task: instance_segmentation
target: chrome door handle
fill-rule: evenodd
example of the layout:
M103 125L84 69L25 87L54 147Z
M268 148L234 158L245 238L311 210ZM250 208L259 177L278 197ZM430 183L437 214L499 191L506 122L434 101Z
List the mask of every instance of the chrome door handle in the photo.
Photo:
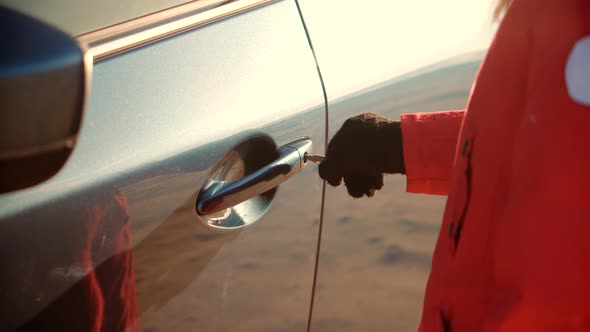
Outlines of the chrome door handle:
M278 149L278 157L270 163L256 171L240 179L233 181L215 181L207 185L202 191L196 205L197 211L200 215L206 215L211 214L225 210L248 200L278 186L299 173L305 166L307 161L306 156L313 142L308 138L303 138L283 146Z

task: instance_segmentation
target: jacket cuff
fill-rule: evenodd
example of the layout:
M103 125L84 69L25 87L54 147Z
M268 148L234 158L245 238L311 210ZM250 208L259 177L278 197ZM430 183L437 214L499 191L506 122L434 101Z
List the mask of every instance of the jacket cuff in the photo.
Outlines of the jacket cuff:
M447 111L443 112L406 114L401 115L401 125L404 160L407 177L407 192L446 195L449 189L457 142L463 118L464 111Z

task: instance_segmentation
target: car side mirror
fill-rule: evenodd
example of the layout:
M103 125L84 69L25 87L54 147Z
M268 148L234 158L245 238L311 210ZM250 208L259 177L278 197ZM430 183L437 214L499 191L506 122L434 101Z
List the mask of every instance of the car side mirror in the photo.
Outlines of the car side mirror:
M78 137L91 74L91 60L85 53L75 39L56 29L30 17L0 6L0 87L0 193L26 188L37 184L50 178L60 170L70 155Z

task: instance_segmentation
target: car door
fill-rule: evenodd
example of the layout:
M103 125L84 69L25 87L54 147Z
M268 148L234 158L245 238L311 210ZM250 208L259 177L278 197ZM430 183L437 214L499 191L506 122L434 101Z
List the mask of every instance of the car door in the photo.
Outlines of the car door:
M374 112L397 120L402 113L443 111L464 109L476 74L495 29L489 1L372 1L301 0L300 4L326 85L329 114L329 137L333 136L347 118L365 112ZM384 188L372 198L351 199L343 186L326 190L326 203L312 325L312 331L416 331L420 320L424 292L431 265L431 257L439 230L446 197L405 194L406 176L390 175L385 177Z
M90 11L77 5L76 23L64 22L65 30L74 31L93 59L92 86L78 141L69 161L55 177L32 188L0 195L0 254L4 265L0 285L3 303L0 323L4 330L23 329L118 330L138 328L148 331L292 331L306 329L311 299L322 199L322 182L317 175L316 166L304 162L304 153L324 152L326 114L321 82L295 1L204 1L184 4L136 18L108 11L123 23L100 20L100 4L93 4ZM25 1L20 9L42 17L37 7L27 9ZM65 14L45 18L59 25Z

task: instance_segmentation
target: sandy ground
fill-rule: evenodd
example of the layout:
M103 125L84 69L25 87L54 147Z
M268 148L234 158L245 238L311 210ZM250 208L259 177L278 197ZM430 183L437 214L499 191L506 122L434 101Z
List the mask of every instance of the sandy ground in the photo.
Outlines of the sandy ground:
M416 331L419 322L425 286L430 269L431 256L439 229L445 198L434 196L405 194L405 180L400 176L388 176L383 190L373 198L353 200L347 196L344 188L329 189L321 253L321 267L319 273L316 304L313 327L315 331Z

